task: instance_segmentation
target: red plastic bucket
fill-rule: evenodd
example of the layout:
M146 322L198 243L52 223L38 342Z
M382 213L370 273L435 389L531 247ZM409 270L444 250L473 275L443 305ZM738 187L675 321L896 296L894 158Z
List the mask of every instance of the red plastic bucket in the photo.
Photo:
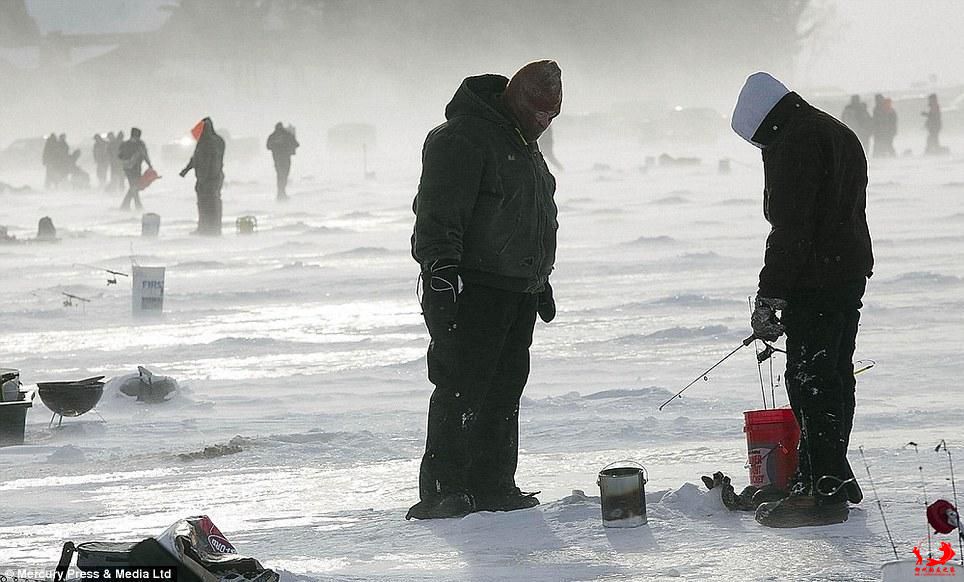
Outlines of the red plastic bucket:
M786 489L789 481L798 468L798 454L797 450L800 439L800 430L792 410L788 408L748 411L744 412L745 420L744 431L747 437L748 463L751 485L759 487L769 484Z
M144 190L152 184L156 180L161 178L153 168L149 168L140 178L137 185L138 190Z

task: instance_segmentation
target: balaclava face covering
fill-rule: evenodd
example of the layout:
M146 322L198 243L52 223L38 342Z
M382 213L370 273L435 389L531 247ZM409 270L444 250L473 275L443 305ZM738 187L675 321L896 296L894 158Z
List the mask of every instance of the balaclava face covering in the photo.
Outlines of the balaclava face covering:
M536 141L560 112L562 100L561 70L554 61L545 60L527 64L514 75L507 85L503 98L506 107L518 123L520 131L527 142Z
M759 72L748 77L739 95L731 120L731 127L740 137L761 149L763 145L753 141L752 138L766 117L777 103L791 91L779 81L767 73Z

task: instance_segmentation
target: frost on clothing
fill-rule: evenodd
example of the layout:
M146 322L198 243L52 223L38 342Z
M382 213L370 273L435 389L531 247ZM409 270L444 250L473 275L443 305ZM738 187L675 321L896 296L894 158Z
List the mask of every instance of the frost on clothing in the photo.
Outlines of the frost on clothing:
M797 289L824 289L847 285L871 275L874 261L866 213L867 164L861 144L855 134L842 123L811 106L795 93L789 93L773 108L752 138L762 144L765 178L764 215L772 227L766 245L765 264L760 274L759 291L761 296L787 298Z
M849 127L810 105L794 92L785 93L768 111L748 139L746 134L752 126L735 122L756 117L783 86L762 72L749 78L734 113L734 128L747 140L761 148L765 174L764 215L772 227L766 243L764 266L759 275L758 310L761 301L781 305L781 324L787 336L787 394L801 430L799 453L800 463L793 490L813 497L812 503L778 502L757 512L760 523L808 523L806 518L825 516L830 524L846 518L846 513L821 513L823 507L861 501L862 494L855 480L831 495L821 481L827 476L836 484L854 477L846 456L855 410L853 360L862 296L874 265L866 212L867 161L860 141ZM812 510L809 516L796 514Z

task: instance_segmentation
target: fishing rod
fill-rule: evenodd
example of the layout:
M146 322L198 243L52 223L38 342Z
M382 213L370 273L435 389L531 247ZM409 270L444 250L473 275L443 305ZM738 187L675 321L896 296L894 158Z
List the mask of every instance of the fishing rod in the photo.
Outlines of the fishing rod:
M668 404L674 400L681 397L682 393L702 379L708 380L707 375L713 370L744 347L749 345L758 339L755 332L743 340L740 345L735 348L725 356L709 368L699 375L692 381L671 397L660 405L657 410L661 411Z
M886 520L885 514L869 469L869 465L865 457L863 447L861 446L858 448L865 467L866 472L874 494L876 503L879 509L883 523L893 550L896 560L900 559L897 549L890 530Z
M863 359L856 362L859 367L854 371L854 376L856 376L867 371L871 369L876 365L876 361L871 359Z
M93 265L81 263L76 263L78 265L89 268L106 272L108 274L107 281L108 286L117 284L117 276L130 277L127 273L109 269Z
M904 447L912 446L914 448L917 457L920 480L923 497L923 504L925 508L925 528L927 533L928 549L928 556L931 556L932 552L932 539L929 524L926 515L926 509L928 506L926 488L923 472L923 469L919 453L918 444L913 441L909 441Z
M958 500L951 453L947 447L944 439L941 440L933 451L938 452L943 449L947 456L949 466L952 489L952 493L954 501L954 512L953 521L958 530L958 540L962 567L964 564L964 530L961 526L959 510L960 506Z

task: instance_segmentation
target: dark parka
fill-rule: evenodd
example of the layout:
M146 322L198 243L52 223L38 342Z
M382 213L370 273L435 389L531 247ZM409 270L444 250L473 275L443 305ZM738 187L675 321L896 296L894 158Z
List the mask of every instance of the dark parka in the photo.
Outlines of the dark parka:
M290 157L296 154L296 150L300 145L293 133L282 127L274 130L269 136L266 143L266 148L271 151L275 158L284 157Z
M542 289L553 267L556 249L557 209L554 200L555 182L536 143L526 143L499 100L509 80L497 74L466 78L445 110L447 121L429 133L423 148L423 170L413 208L416 220L412 243L412 255L425 268L440 258L460 263L459 273L464 280L507 290L535 293Z
M788 93L769 113L753 137L753 141L762 144L765 175L764 214L772 228L766 243L765 264L760 274L759 296L789 299L797 292L830 292L850 286L871 275L874 261L866 214L867 161L858 138L846 125L810 105L795 93Z
M223 160L225 153L225 141L214 131L213 124L205 120L205 126L197 142L194 153L183 171L186 172L194 168L196 179L196 192L200 193L221 188L224 179L223 168Z

